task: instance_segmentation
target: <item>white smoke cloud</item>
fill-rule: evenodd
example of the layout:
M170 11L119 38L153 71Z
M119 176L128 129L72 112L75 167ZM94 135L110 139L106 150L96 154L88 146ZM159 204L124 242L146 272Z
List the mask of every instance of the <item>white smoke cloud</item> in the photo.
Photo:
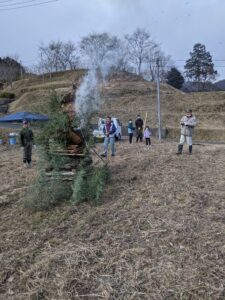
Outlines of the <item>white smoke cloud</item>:
M76 92L75 99L75 109L78 116L81 121L82 125L86 123L91 115L94 111L98 110L99 107L101 103L101 98L100 98L97 75L96 72L98 71L95 69L91 69L84 78L82 83L79 87Z
M82 125L86 123L94 112L98 111L103 101L101 97L99 89L101 85L107 82L108 76L111 71L113 67L118 69L121 61L121 58L124 54L121 48L120 41L109 36L105 37L106 36L100 34L92 37L91 44L88 40L88 45L85 49L87 55L86 59L88 68L89 70L78 89L75 96L75 109L80 120ZM94 47L93 45L95 42L98 46ZM110 41L113 41L113 46L111 45Z

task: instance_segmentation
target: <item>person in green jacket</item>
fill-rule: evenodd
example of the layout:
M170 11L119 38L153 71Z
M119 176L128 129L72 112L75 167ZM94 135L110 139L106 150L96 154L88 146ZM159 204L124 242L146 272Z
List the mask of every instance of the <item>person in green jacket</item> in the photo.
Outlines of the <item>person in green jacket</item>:
M29 127L29 122L26 120L24 120L23 123L23 127L21 131L20 132L20 142L21 146L23 149L23 159L24 167L31 167L32 155L33 137L33 132Z

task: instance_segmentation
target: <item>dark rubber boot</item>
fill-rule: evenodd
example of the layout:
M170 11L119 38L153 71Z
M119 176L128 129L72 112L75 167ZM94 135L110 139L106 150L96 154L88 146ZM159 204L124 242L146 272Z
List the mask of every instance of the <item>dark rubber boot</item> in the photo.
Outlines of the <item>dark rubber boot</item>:
M192 145L190 145L189 148L189 153L191 156L192 152Z
M180 155L182 154L183 146L184 145L180 144L178 146L178 152L175 154Z

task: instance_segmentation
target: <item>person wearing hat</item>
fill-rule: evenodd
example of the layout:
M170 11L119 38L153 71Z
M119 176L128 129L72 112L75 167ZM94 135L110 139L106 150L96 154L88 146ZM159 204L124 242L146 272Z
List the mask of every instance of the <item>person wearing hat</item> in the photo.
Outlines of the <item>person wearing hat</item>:
M189 147L189 153L191 156L192 152L192 139L194 128L197 124L197 122L196 117L192 115L192 111L191 109L187 109L186 111L186 115L182 117L180 122L181 128L181 133L180 140L178 146L178 150L177 154L179 155L182 154L183 146L185 142L185 140Z
M23 123L23 127L21 131L20 132L20 142L21 146L23 149L23 159L24 167L31 167L32 155L33 136L33 132L29 127L29 122L26 120L24 120Z

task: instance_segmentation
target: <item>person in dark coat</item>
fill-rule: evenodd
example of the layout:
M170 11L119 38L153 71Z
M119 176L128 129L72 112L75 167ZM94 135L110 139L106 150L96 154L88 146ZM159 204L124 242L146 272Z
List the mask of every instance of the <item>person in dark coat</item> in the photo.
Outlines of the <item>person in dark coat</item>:
M24 120L23 123L23 127L21 131L20 132L20 142L21 146L23 149L23 159L24 167L31 167L32 155L33 137L33 132L29 127L29 122L26 120Z
M143 122L144 124L142 117L141 119L140 115L137 115L137 118L135 122L136 134L136 141L137 143L140 139L140 142L142 142L143 136Z

